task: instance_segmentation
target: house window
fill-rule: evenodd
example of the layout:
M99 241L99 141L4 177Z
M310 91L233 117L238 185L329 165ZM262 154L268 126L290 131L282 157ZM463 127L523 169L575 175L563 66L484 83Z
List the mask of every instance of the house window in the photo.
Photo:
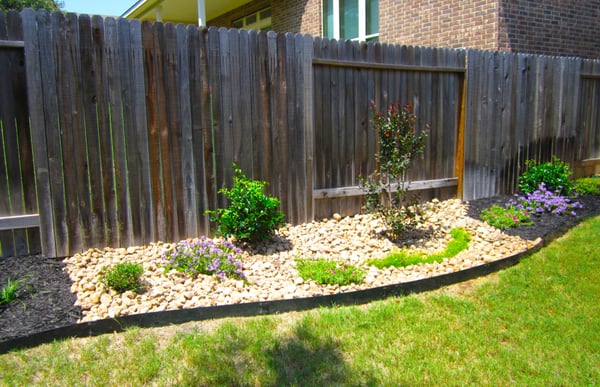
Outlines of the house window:
M233 28L253 30L271 30L271 11L270 7L259 11L255 12L244 17L236 20L232 24Z
M379 32L378 13L378 0L323 0L323 36L336 39L347 39L363 41L370 41L377 40Z

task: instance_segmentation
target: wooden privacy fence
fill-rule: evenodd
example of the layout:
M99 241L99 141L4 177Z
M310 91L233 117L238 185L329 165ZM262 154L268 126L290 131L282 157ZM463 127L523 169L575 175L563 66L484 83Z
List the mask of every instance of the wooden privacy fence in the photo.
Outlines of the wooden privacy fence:
M231 184L234 161L252 178L269 181L269 193L278 197L290 223L301 223L336 212L348 214L359 212L361 201L357 177L372 172L376 142L369 109L371 102L381 111L391 103L412 104L418 117L417 131L431 125L424 156L415 163L412 188L471 199L512 192L526 158L549 159L553 153L569 162L600 157L598 61L458 50L437 49L334 41L307 36L165 24L27 10L0 16L0 60L3 163L0 168L0 211L0 241L3 257L41 250L48 256L66 256L90 247L139 245L159 240L174 241L211 232L205 210L226 205L218 190Z
M479 51L468 51L467 76L467 104L465 132L465 152L463 198L468 199L487 197L502 193L513 193L517 185L518 176L523 171L525 160L534 159L541 162L550 161L554 154L572 166L582 160L600 157L600 122L597 115L600 110L600 61L585 60L580 58L558 57Z

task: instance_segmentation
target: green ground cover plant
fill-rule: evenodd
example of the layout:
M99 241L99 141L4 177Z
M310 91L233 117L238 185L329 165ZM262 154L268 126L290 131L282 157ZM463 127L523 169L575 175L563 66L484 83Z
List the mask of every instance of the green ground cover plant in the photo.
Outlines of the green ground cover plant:
M467 231L462 228L456 228L451 230L451 234L452 238L445 249L439 253L431 254L422 253L422 252L413 253L402 250L393 252L384 258L378 259L374 259L367 261L367 263L379 268L394 267L403 267L427 263L442 262L444 258L450 258L455 256L460 252L468 248L468 245L471 238Z
M193 275L203 274L208 275L216 275L218 280L222 280L228 277L244 280L246 280L240 261L242 255L242 251L230 242L223 240L214 241L203 236L197 240L193 241L186 240L181 241L163 252L163 259L166 263L165 267L167 272L173 269Z
M225 237L233 236L243 242L253 243L267 239L273 235L274 231L285 223L285 215L280 209L280 203L279 199L269 196L264 193L267 182L251 180L234 164L234 183L231 189L223 188L219 192L227 197L230 205L226 208L220 208L215 211L206 211L211 220L217 224L216 234Z
M136 292L142 290L141 276L143 273L143 268L141 264L129 262L121 262L109 268L103 268L104 273L100 277L100 281L107 287L114 290L119 293L130 291Z
M132 329L124 333L83 339L70 339L0 356L0 385L104 385L108 383L122 385L444 385L541 385L581 386L597 385L600 378L600 306L596 299L600 291L600 246L596 243L600 230L600 216L588 220L548 246L488 280L476 282L463 292L441 291L375 302L363 306L330 308L276 316L230 319L219 322L201 322L176 328Z
M530 225L533 223L528 221L530 217L530 213L523 209L519 209L514 205L502 206L494 205L489 208L482 210L481 219L492 226L502 229L506 229L526 225Z
M333 285L344 286L353 283L362 283L364 279L365 271L352 265L343 265L335 261L319 258L315 260L309 259L297 259L297 269L301 278L305 280L313 279L316 283L323 285Z
M600 177L590 177L586 178L581 178L576 180L574 188L575 192L581 195L600 195Z

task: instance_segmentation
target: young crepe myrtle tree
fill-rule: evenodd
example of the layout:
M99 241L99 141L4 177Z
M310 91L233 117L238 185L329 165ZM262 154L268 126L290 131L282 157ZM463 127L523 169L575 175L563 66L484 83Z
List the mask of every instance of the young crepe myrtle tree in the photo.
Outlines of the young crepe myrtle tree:
M414 228L419 221L422 212L418 203L418 197L414 195L408 196L409 182L408 173L413 161L423 153L427 136L427 129L416 134L415 127L416 118L411 105L391 104L386 113L377 111L373 102L371 106L374 112L372 121L378 137L379 150L375 157L376 164L375 171L366 178L361 178L361 184L367 192L365 208L368 212L376 213L380 215L390 230L390 238L397 239L403 233L409 229Z

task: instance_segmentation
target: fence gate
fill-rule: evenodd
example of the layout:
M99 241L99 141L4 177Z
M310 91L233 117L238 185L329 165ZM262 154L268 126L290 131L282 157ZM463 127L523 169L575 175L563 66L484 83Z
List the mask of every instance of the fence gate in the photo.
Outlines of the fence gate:
M0 258L37 254L41 252L39 221L37 206L33 156L31 145L31 135L28 110L24 52L20 22L18 14L10 12L6 18L0 13L0 86L3 91L0 95Z

